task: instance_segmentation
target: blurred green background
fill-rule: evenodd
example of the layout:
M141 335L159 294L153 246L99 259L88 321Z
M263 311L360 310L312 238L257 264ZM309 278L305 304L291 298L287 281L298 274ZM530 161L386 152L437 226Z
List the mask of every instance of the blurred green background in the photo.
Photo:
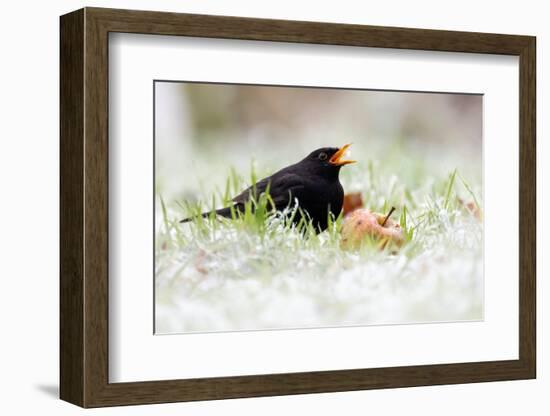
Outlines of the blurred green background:
M242 177L249 178L251 163L255 163L259 176L264 176L299 160L316 148L327 146L337 147L352 141L352 155L360 164L342 170L342 182L347 192L361 190L351 174L352 170L361 171L370 161L379 175L395 174L406 185L417 186L413 181L423 172L437 177L456 168L472 183L482 183L482 95L355 90L167 82L155 82L155 109L156 190L167 202L174 199L185 200L210 199L210 195L224 185L230 169L234 168Z

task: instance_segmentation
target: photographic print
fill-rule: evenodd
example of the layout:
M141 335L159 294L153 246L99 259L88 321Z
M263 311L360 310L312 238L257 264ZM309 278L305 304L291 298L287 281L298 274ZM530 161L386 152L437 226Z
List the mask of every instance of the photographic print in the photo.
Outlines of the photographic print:
M387 91L297 86L249 85L158 80L154 82L155 210L154 231L155 334L191 333L475 321L483 319L483 255L482 94Z

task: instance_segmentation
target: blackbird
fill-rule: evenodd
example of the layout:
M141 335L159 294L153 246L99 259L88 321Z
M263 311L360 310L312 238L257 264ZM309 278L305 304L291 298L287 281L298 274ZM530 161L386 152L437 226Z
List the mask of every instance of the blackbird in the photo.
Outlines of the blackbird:
M259 181L232 199L233 206L215 210L216 214L228 218L232 218L232 210L242 212L246 202L253 198L257 200L262 193L268 192L272 202L271 208L280 211L297 203L300 209L293 219L295 223L299 223L303 212L313 224L318 232L324 231L328 226L329 213L337 217L342 209L344 194L343 188L339 180L339 173L342 166L356 162L344 158L346 152L351 144L347 144L339 148L326 147L315 150L298 163L285 167L272 175ZM193 217L179 221L184 222L192 221ZM204 218L212 213L206 212L201 214Z

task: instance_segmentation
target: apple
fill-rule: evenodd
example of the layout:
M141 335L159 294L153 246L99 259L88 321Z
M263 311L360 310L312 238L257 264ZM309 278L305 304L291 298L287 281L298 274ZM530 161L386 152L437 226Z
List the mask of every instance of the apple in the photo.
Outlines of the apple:
M349 193L344 195L343 206L342 211L343 209L343 215L346 216L357 209L361 208L364 206L361 194L360 192Z
M381 214L365 208L361 208L353 211L344 217L341 233L341 247L345 249L358 249L367 238L378 243L376 244L381 250L389 244L400 247L405 240L402 230L399 224L391 219L390 217L394 210L394 208L387 214Z

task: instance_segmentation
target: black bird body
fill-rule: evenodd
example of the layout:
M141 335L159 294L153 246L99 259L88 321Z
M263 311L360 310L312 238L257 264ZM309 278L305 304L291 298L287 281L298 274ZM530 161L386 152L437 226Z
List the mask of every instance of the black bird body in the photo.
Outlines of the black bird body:
M231 218L233 210L242 212L246 203L252 198L257 199L263 193L268 192L273 204L272 208L278 211L282 211L288 207L292 207L297 203L301 211L305 213L319 231L324 231L328 226L328 220L330 213L336 218L341 212L344 196L344 191L339 179L339 171L342 166L354 162L349 160L343 160L342 157L349 145L339 148L325 148L317 149L298 163L288 166L259 181L232 199L234 206L215 210L216 214L225 217ZM299 222L302 214L298 213L294 218L294 222ZM188 218L181 222L187 222L193 218ZM201 214L208 217L210 212Z

